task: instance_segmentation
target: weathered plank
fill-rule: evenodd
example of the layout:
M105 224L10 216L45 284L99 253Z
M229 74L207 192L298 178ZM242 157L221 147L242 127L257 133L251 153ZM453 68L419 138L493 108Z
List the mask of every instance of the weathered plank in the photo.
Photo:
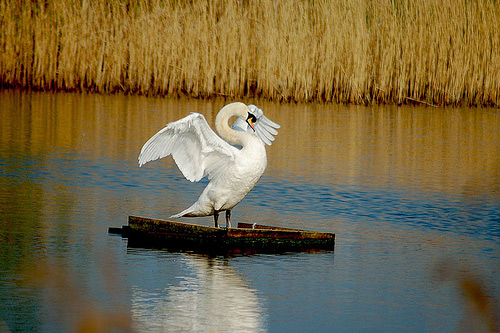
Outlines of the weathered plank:
M309 231L289 228L239 223L237 228L218 228L144 217L130 216L128 225L121 229L123 237L127 237L131 246L166 248L176 250L189 250L213 253L274 253L294 251L334 250L335 235L331 233ZM109 233L119 233L119 228L110 228Z

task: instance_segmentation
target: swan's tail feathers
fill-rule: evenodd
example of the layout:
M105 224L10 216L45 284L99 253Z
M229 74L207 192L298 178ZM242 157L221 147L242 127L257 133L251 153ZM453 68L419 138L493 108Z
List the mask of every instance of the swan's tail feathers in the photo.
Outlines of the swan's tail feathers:
M177 214L171 216L170 218L191 217L201 217L211 215L213 215L213 211L208 208L203 209L203 207L200 207L199 203L195 201L195 203L186 209Z
M175 214L169 217L172 218L188 217L192 217L197 215L192 215L192 207L190 207L177 214Z
M186 212L187 211L183 211L177 214L173 214L175 215L170 216L170 218L179 218L184 216Z

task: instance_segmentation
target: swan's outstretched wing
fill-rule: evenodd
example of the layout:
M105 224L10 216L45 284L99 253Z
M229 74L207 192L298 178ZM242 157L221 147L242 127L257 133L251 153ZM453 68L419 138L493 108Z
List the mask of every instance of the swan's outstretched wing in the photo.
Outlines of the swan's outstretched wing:
M230 145L216 134L209 126L204 116L198 113L191 113L191 114L177 121L169 123L145 143L138 158L139 167L150 161L165 157L171 154L177 165L185 177L191 181L198 181L207 175L210 179L222 175L228 167L232 165L235 157L234 152L235 148Z
M257 118L254 124L255 128L255 132L260 139L267 145L271 145L274 140L275 140L274 136L278 134L277 128L278 130L281 126L272 121L265 116L264 117L263 110L252 104L248 106L252 114ZM232 129L243 131L253 131L250 126L246 122L239 118L233 123Z

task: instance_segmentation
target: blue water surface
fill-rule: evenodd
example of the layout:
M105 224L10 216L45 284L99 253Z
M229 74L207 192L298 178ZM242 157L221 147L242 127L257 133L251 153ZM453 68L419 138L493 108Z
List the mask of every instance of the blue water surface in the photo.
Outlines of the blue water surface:
M268 148L269 167L260 182L233 211L233 220L331 232L337 234L334 252L270 254L228 257L128 247L126 239L107 233L107 227L125 225L129 215L165 218L189 206L208 182L192 183L184 179L171 160L156 162L139 169L136 156L145 140L171 118L179 117L176 109L214 113L225 101L211 102L68 94L26 93L4 90L0 95L2 105L0 165L0 330L23 331L72 331L92 324L106 330L123 328L142 331L452 331L461 328L479 328L498 313L500 294L500 183L498 168L492 168L500 153L490 151L500 137L482 124L469 131L470 140L460 143L463 150L481 149L481 156L461 154L453 161L473 164L444 168L433 174L440 155L412 155L411 151L432 150L443 143L452 146L453 137L431 138L398 150L376 143L392 132L403 136L390 144L412 140L399 128L423 128L421 136L432 135L440 125L446 130L449 113L424 115L420 108L397 109L332 107L320 114L314 106L283 106L262 102L267 114L283 126L274 145ZM356 125L367 127L356 134L355 164L363 170L353 175L348 167L350 159L342 159L353 140L333 136L357 128L347 121L355 116ZM478 284L493 312L477 312L475 299L467 296L464 281ZM472 118L479 124L498 122L498 114L487 113L453 118L455 128L467 127ZM314 119L331 136L318 140L312 133L300 132L298 126ZM407 178L409 162L391 158L406 151L415 159L415 182ZM378 133L370 131L378 114L384 114L390 131ZM471 186L461 186L457 181L456 168L471 174ZM293 160L283 160L298 140L306 148L295 151ZM212 217L185 220L191 223L212 225ZM391 160L391 170L377 167L377 160ZM292 116L308 118L291 124Z

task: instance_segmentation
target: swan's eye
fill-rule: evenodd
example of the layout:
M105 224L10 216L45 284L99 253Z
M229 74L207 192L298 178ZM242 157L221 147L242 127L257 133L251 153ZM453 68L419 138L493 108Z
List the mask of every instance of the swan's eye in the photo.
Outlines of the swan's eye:
M247 121L249 118L254 124L257 120L257 118L255 117L256 116L250 113L248 113Z

